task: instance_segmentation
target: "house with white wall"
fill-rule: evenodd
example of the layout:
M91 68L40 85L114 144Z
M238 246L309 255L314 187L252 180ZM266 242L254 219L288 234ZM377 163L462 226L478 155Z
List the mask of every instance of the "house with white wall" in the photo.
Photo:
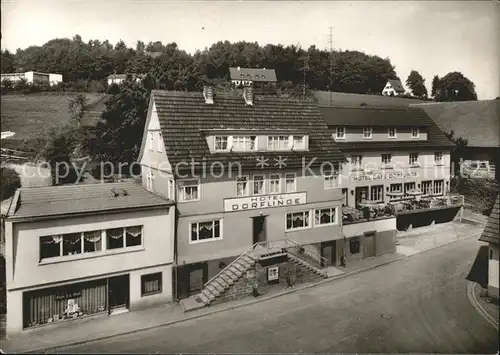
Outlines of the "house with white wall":
M397 96L401 95L405 93L405 90L401 80L397 79L389 79L382 91L383 96Z
M22 188L18 190L13 198L4 222L5 242L7 319L6 326L8 335L28 329L91 317L96 319L172 301L172 268L174 257L174 223L175 216L173 202L143 189L141 185L132 181L118 183Z

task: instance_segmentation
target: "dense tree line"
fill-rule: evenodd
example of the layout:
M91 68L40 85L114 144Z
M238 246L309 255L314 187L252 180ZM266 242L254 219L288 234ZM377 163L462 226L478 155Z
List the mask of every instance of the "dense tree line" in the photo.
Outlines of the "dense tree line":
M163 44L159 41L146 43L138 41L135 48L129 48L122 40L113 45L107 41L91 40L85 43L78 34L71 39L54 39L41 46L31 46L25 49L18 49L15 54L2 50L1 73L28 71L37 71L63 74L64 82L93 81L105 81L108 75L115 73L146 73L153 71L158 73L158 86L167 89L189 90L198 89L205 80L217 78L227 79L230 66L275 68L279 80L290 82L296 85L303 85L305 69L306 84L310 89L326 90L330 88L335 91L358 93L380 93L388 79L397 78L394 68L389 59L366 54L356 51L336 51L332 53L312 46L306 49L294 45L288 46L270 44L263 46L249 42L241 42L231 43L227 41L214 43L210 48L190 54L179 48L176 43ZM330 64L333 59L333 76L330 75Z

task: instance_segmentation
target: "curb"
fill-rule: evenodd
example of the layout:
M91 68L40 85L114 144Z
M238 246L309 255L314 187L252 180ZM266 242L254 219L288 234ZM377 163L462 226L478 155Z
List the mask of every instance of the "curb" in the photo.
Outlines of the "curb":
M324 280L294 288L273 295L267 296L250 301L246 303L238 304L218 309L201 314L179 319L173 320L143 328L128 331L110 335L64 344L39 348L37 349L22 351L17 353L38 353L50 351L63 348L69 348L81 345L104 340L135 333L150 330L201 318L207 316L239 308L256 304L265 301L273 299L293 293L321 285L346 277L351 276L370 270L393 263L394 262L407 259L419 254L437 249L458 241L464 240L475 237L476 235L455 240L430 249L420 251L408 256L402 255L391 260L385 261L382 263L331 277Z
M472 305L485 320L497 330L499 330L499 324L491 315L486 312L477 299L474 290L479 285L475 282L470 282L467 287L467 297Z

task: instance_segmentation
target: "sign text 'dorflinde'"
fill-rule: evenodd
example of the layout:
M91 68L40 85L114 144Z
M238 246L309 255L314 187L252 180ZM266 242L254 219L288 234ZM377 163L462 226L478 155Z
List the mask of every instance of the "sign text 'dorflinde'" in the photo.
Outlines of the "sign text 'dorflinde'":
M307 201L305 192L300 193L278 194L274 195L252 196L247 197L226 199L224 201L224 211L226 212L248 210L279 207L305 204Z

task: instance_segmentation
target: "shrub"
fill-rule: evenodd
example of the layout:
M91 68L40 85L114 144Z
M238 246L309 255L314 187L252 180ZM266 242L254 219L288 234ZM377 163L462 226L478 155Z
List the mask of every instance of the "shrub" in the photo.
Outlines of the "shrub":
M0 181L1 185L0 190L0 196L1 200L7 199L14 195L16 189L21 188L21 182L19 174L15 170L10 168L2 167L0 174L1 174Z

